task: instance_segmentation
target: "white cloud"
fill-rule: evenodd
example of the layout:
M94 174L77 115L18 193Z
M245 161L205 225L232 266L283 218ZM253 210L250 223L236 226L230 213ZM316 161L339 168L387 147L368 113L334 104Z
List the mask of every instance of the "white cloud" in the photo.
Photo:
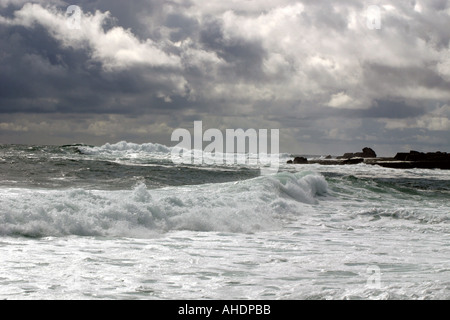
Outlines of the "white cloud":
M406 129L410 128L421 129L425 129L431 131L450 131L450 105L444 105L437 108L431 112L421 116L417 118L395 119L380 119L379 121L385 124L385 128L390 130L397 129Z
M36 0L32 1L28 0L0 0L0 7L7 7L11 5L12 6L16 7L23 6L24 4L32 2L37 3L47 4L47 5L51 3L52 4L58 4L62 5L64 3L60 0Z
M263 82L252 82L239 78L231 83L223 77L223 70L234 61L226 61L213 49L207 49L198 44L198 34L191 34L185 39L175 43L170 40L170 34L164 26L148 25L152 32L159 31L161 36L157 41L149 38L142 40L125 28L117 26L105 30L104 25L113 18L108 11L83 14L79 30L72 30L67 27L65 13L50 7L28 3L16 12L13 19L0 17L0 23L21 25L32 28L34 24L42 24L64 47L89 48L92 60L101 62L106 71L125 70L138 66L171 68L179 76L172 76L171 81L175 81L175 92L180 93L189 85L192 97L212 99L214 94L221 100L226 92L232 98L259 101L266 98L277 101L301 100L305 102L339 108L367 109L371 106L370 100L387 96L401 98L428 99L449 99L449 91L441 88L430 88L421 83L407 84L379 79L379 84L367 83L370 74L369 65L380 65L390 68L421 68L437 72L445 79L450 79L449 51L439 50L417 30L434 28L428 24L436 22L436 29L442 25L442 17L427 8L428 3L419 4L431 17L426 20L417 19L417 6L401 2L393 6L380 6L383 21L381 30L369 30L366 25L365 16L370 0L360 4L349 2L344 4L289 1L224 1L212 0L207 2L201 1L192 1L192 5L179 7L163 4L161 15L177 13L196 20L203 28L208 19L220 20L225 44L232 45L243 39L249 43L257 43L264 52L261 71L268 78ZM207 80L196 84L187 82L183 73L190 68L197 68ZM158 17L157 21L164 21L164 17Z
M450 105L445 105L430 113L423 116L417 119L417 128L425 128L431 131L450 131Z
M348 108L352 101L352 98L344 93L345 92L342 92L332 95L331 99L327 104L327 106L333 107Z
M223 31L227 40L238 37L253 41L260 41L266 53L263 70L269 77L283 72L285 79L281 84L279 80L265 84L266 92L270 92L269 96L285 100L300 99L339 108L370 108L370 100L386 96L405 98L411 98L410 88L403 83L389 83L380 78L380 84L376 87L370 87L365 83L368 65L381 65L390 68L422 68L427 69L441 61L437 67L443 76L447 75L447 60L439 57L444 54L418 32L424 27L430 28L429 24L434 19L422 20L416 18L414 8L404 3L394 6L390 5L380 6L383 23L380 32L367 29L365 18L366 10L370 0L361 5L349 3L324 5L325 12L321 13L321 8L310 2L299 3L285 2L271 6L264 2L264 10L252 10L250 5L241 10L234 10L233 3L209 1L205 11L214 7L214 12L223 22ZM448 91L437 88L427 88L417 82L417 87L424 87L413 98L420 99L449 99ZM358 92L360 97L352 99L350 94L329 100L324 100L333 92L344 91L349 92ZM441 25L442 17L436 15L436 28ZM193 6L192 10L198 10L199 6ZM327 16L327 23L321 21ZM239 85L238 89L246 86Z
M123 69L141 65L153 67L167 67L176 68L180 67L180 61L179 57L163 52L162 48L163 44L157 43L149 39L142 41L135 37L130 31L120 27L114 27L106 31L104 30L103 26L110 17L109 12L101 12L97 11L93 14L82 14L81 20L79 25L80 29L72 29L68 24L68 16L52 7L43 7L39 4L26 3L20 10L16 11L14 19L1 18L0 23L11 25L20 25L31 28L36 24L44 26L54 38L60 41L63 46L77 48L75 49L90 48L92 59L101 62L106 70L112 70Z

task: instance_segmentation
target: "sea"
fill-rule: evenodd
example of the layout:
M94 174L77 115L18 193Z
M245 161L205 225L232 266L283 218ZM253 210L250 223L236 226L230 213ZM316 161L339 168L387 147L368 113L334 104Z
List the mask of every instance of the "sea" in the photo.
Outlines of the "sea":
M39 145L0 145L0 299L17 300L89 299L120 300L220 299L265 300L423 299L450 300L450 170L412 169L392 169L363 163L355 165L285 164L293 155L280 153L278 171L264 175L257 164L175 164L172 160L172 147L154 143L139 144L123 141L100 146L76 145L55 146Z

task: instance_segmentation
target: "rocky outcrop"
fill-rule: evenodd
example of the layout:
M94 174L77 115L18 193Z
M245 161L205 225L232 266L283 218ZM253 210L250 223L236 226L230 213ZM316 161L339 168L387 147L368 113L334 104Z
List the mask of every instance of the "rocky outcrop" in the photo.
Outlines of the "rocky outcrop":
M294 164L305 164L338 165L346 165L362 163L369 165L378 165L383 167L403 169L421 168L424 169L450 169L450 153L442 152L438 151L434 152L425 153L412 150L408 153L397 153L395 157L381 158L383 157L377 157L375 152L369 148L364 148L362 153L347 153L342 156L335 159L329 159L332 157L327 157L324 159L312 159L308 160L303 157L295 157L295 159L287 161L287 163Z
M449 154L445 152L439 152L441 151L425 153L412 150L408 153L397 153L395 157L394 158L395 160L404 161L414 161L437 162L450 162L450 154Z
M370 148L366 147L361 151L363 151L363 155L360 157L367 158L376 158L377 156L374 150Z
M293 161L293 164L304 164L308 163L308 162L307 158L303 157L295 157Z
M352 153L346 153L342 156L337 158L340 159L361 158L376 158L377 156L374 150L370 148L366 147L361 150L364 152Z
M342 164L354 164L363 163L364 161L364 159L362 158L349 158L351 159L346 159L342 161Z
M288 159L287 164L306 164L308 163L308 159L304 157L302 157L298 156L293 159L295 160L289 160Z

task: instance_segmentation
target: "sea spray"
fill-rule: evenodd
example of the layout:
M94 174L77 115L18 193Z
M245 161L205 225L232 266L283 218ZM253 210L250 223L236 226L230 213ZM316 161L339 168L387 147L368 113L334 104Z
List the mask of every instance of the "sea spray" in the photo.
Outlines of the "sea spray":
M327 185L324 177L317 174L284 173L269 177L260 177L235 183L207 184L194 186L172 187L148 190L144 183L139 183L131 190L110 191L77 189L59 190L26 190L12 189L2 191L4 196L1 202L0 217L2 224L0 231L2 235L22 234L28 236L96 235L113 236L142 236L147 229L150 234L172 230L226 231L233 232L254 232L260 230L268 230L280 227L280 216L301 212L304 205L318 203L317 197L327 191ZM281 201L285 206L280 206Z

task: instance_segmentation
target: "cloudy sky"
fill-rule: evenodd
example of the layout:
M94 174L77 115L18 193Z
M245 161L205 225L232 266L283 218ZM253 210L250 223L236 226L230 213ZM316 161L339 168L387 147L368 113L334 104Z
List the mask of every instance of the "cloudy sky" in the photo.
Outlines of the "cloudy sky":
M121 0L45 1L0 0L0 143L55 144L82 143L100 145L124 140L137 143L154 142L171 145L171 134L175 128L193 128L193 120L202 120L204 128L280 129L280 151L308 154L339 154L359 151L366 146L371 147L380 155L392 155L399 151L450 151L450 1L442 0L369 1L273 0L147 0L125 1ZM83 12L67 14L69 5L77 5Z

